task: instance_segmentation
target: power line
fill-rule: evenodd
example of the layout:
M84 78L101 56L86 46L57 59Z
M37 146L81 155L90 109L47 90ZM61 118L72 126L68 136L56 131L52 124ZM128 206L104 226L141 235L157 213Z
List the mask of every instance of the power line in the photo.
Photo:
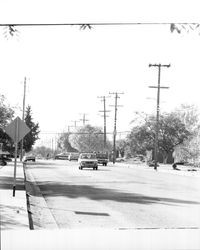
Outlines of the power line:
M0 26L5 27L13 27L22 26L20 27L27 26L68 26L82 26L84 29L84 27L99 26L115 26L132 25L197 25L198 27L199 23L195 22L191 23L183 22L89 22L85 23L81 22L72 22L74 23L68 22L62 22L60 23L1 23Z
M168 64L149 64L149 67L158 67L158 85L156 86L149 86L149 88L157 88L157 98L156 115L156 129L155 138L154 155L154 160L155 162L154 169L157 170L158 152L158 142L159 126L159 119L160 103L160 89L168 89L169 87L160 86L160 81L161 69L162 67L166 67L168 68L172 65Z

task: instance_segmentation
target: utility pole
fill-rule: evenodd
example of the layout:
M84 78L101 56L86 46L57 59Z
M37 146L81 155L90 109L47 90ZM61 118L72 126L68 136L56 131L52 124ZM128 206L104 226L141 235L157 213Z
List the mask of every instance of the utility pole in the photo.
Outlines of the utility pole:
M24 79L24 89L23 102L23 106L22 117L22 121L24 121L25 111L25 106L26 92L26 76ZM23 138L21 141L21 148L20 161L22 161L23 155Z
M79 120L83 122L83 126L85 126L86 121L90 121L86 119L86 113L81 114L83 115L83 118Z
M159 121L160 103L160 89L168 89L169 87L160 86L160 81L161 69L162 67L166 67L168 68L172 65L168 64L149 64L149 67L158 67L158 85L156 86L149 86L149 88L157 88L157 98L156 115L156 126L155 137L154 154L154 160L155 162L154 169L157 170L158 154L158 144L159 126Z
M74 126L70 126L72 127L75 127L76 129L77 125L77 121L78 122L80 121L74 120L70 122L74 122Z
M103 112L104 113L103 118L104 116L104 152L106 148L106 117L108 117L106 114L106 112L110 112L110 110L106 110L106 98L110 97L109 96L105 97L107 96L98 96L98 98L101 98L103 102L104 110L103 111L99 111L99 112Z
M68 133L70 133L70 127L74 127L73 126L69 126L68 124Z
M118 105L117 102L118 98L120 98L119 95L121 94L125 94L123 93L115 92L111 93L111 92L108 94L114 94L115 96L115 105L111 105L109 106L114 106L115 108L114 123L113 139L113 164L115 164L116 158L116 138L117 132L116 128L117 118L117 108L122 105Z

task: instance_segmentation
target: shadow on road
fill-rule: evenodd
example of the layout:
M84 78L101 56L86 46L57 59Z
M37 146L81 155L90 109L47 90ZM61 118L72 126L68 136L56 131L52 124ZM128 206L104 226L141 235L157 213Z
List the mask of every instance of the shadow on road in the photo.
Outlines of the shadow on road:
M13 177L3 176L4 177L0 177L0 189L13 189L13 183L14 179ZM16 181L16 190L25 190L24 181L24 179L22 178L17 178Z
M115 189L110 189L100 188L90 185L73 185L66 183L44 182L37 182L37 184L40 188L41 191L45 197L57 197L61 196L75 199L78 198L85 198L93 200L108 200L112 201L129 203L146 204L155 204L153 203L162 204L174 205L183 204L200 204L200 202L170 198L160 197L147 196L137 193L133 193L121 192Z

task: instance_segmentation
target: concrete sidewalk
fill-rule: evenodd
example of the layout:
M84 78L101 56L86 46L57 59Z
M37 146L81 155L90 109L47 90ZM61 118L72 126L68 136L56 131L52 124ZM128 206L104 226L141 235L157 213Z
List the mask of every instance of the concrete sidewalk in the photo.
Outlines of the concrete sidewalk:
M14 230L24 229L29 230L29 224L27 208L26 194L24 186L24 176L22 163L17 162L17 170L16 174L17 178L16 185L15 198L13 196L14 162L10 162L5 166L0 166L0 210L1 220L0 225L2 230L0 231L13 229Z

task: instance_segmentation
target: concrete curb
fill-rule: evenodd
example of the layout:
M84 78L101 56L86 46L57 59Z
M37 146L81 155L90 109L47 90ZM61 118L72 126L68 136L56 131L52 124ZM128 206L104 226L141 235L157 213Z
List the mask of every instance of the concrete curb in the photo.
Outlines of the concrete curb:
M27 164L24 164L25 185L27 200L27 205L28 213L29 217L30 229L58 229L58 226L50 210L47 205L46 201L41 193L40 189L35 180L34 177L29 170Z

